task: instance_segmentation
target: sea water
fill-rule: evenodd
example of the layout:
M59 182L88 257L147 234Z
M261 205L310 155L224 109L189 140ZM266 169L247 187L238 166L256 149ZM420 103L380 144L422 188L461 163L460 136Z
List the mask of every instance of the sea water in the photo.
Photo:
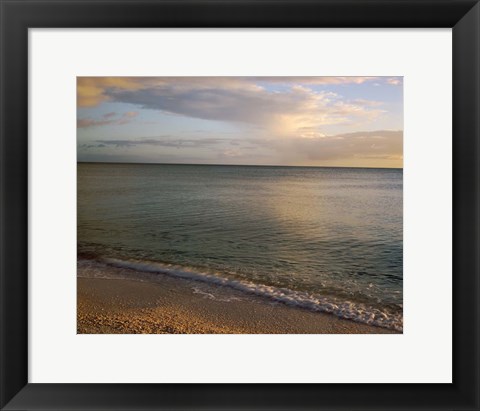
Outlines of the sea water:
M403 215L402 211L403 171L399 169L326 168L310 167L130 164L78 163L77 231L79 259L99 262L142 272L165 274L233 288L271 300L310 310L331 313L340 317L401 331L403 327Z

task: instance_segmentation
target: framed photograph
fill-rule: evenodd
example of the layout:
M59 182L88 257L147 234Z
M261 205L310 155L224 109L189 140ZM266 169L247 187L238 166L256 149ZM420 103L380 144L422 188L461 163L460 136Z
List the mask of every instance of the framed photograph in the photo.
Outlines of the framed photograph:
M478 242L480 5L475 1L259 1L255 2L163 1L1 1L1 298L1 410L106 409L312 409L479 410L479 290Z

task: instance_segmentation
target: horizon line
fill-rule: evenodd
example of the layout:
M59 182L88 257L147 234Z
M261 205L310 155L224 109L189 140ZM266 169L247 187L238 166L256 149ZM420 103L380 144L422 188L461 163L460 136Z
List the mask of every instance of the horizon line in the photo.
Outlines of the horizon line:
M114 161L110 162L106 161L78 161L77 159L77 164L120 164L143 165L174 165L197 166L217 166L250 167L282 167L305 168L347 168L370 169L382 169L403 170L403 167L375 167L353 166L319 166L311 165L313 166L303 165L283 165L251 164L225 164L203 163L171 163L139 162L124 162Z

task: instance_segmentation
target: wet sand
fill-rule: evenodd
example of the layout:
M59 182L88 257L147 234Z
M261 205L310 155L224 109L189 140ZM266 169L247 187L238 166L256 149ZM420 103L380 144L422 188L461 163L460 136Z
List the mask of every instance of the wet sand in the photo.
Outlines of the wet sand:
M155 281L151 281L148 277L131 279L83 278L81 268L77 282L77 332L81 334L135 334L139 333L180 334L189 334L193 333L210 334L224 333L231 334L309 334L374 334L395 333L394 331L342 319L330 314L314 312L276 302L272 302L260 297L247 295L227 287L213 285L161 275L155 277Z

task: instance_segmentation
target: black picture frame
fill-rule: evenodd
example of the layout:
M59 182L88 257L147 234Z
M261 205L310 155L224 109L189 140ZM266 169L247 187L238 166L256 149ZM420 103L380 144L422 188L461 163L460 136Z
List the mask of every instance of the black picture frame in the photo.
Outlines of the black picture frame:
M2 410L164 410L168 409L283 410L318 409L327 410L479 410L479 305L479 184L480 4L471 0L255 0L233 0L221 2L213 0L150 0L93 1L89 0L0 0L1 27L0 193L1 197L0 222L1 317L0 406ZM28 381L28 29L40 28L218 27L324 27L355 28L360 27L453 28L453 347L453 384L32 384Z

